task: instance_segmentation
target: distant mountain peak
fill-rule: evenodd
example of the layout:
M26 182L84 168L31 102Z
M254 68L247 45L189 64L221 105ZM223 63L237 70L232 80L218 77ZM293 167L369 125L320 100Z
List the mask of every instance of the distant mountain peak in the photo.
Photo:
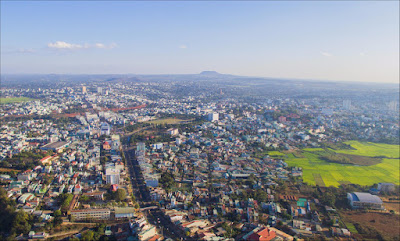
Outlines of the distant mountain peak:
M202 75L221 75L221 74L215 71L203 71L199 74Z

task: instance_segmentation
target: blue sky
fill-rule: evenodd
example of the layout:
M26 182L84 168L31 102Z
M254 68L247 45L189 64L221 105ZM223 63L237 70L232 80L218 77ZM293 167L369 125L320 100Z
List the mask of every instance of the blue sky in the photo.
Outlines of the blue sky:
M1 1L1 73L67 73L71 74L92 73L130 73L137 74L196 73L206 70L214 70L223 73L253 76L369 82L399 82L399 2L356 1L352 2L316 1L301 2L265 1L174 2L160 1L151 2L129 1L113 2L109 1L43 2L21 2Z

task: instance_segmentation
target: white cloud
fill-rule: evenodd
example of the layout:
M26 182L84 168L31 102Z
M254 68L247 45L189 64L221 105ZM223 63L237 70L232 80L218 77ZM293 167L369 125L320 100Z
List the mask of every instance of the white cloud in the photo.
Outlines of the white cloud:
M187 49L187 46L185 45L180 45L179 48L183 49Z
M92 48L103 49L111 49L116 47L117 45L114 43L108 45L101 43L96 43L92 45L87 43L83 44L84 45L78 44L69 43L62 41L55 41L57 42L47 44L47 47L53 49L60 49L69 50L86 49Z
M367 55L365 52L361 52L360 55L361 56L363 57Z
M54 49L70 49L68 50L76 49L80 49L84 47L84 46L77 44L73 44L62 41L57 41L53 43L48 43L47 47ZM86 45L85 47L87 47Z
M326 57L332 57L333 55L332 54L327 52L322 52L321 50L320 54Z

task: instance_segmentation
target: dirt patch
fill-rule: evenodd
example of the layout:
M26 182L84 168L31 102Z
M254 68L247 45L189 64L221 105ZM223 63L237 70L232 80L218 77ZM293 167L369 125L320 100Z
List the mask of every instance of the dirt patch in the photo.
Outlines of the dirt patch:
M17 172L21 172L21 170L18 170L10 168L0 168L0 172L14 172L12 171L19 173Z
M382 159L378 157L374 157L362 156L347 154L338 153L330 152L327 152L323 153L317 153L319 154L321 159L330 162L338 163L343 164L350 164L364 166L376 165L382 162Z
M400 203L398 202L384 202L384 204L383 204L386 209L389 210L394 210L398 215L400 212Z
M400 223L400 217L399 215L383 213L375 213L347 211L347 212L342 213L345 222L349 222L353 223L360 235L366 236L363 238L371 238L375 235L373 231L374 230L378 231L383 237L390 240L394 240L399 238Z

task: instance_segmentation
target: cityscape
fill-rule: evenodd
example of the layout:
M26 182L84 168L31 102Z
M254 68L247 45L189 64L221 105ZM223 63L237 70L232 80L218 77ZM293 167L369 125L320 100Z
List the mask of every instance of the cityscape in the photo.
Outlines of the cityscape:
M225 45L235 45L237 40L222 44L206 62L199 62L208 51L207 47L193 54L195 60L177 53L136 61L134 56L130 61L133 72L124 70L123 55L131 50L119 44L131 34L115 42L72 43L71 37L61 41L48 40L47 47L31 47L7 29L2 32L0 119L0 240L64 240L197 241L372 240L400 240L400 127L398 45L398 22L393 25L397 46L383 44L393 35L382 35L382 49L374 53L372 49L377 43L372 40L370 54L382 54L380 60L370 66L354 60L354 76L347 66L341 69L319 67L321 59L330 59L328 65L337 65L340 53L321 52L317 60L304 60L320 68L314 72L324 76L306 74L310 69L284 66L287 78L275 73L279 66L271 67L272 72L250 71L260 59L245 59L246 54L236 57L243 58L243 68L238 69L229 54L223 54ZM128 21L148 12L177 13L170 20L157 16L137 31L146 33L148 26L165 33L153 24L185 23L183 16L193 13L193 19L186 19L202 33L205 29L197 21L204 11L210 11L210 18L219 18L220 10L226 6L225 18L233 20L221 29L230 38L228 26L249 28L250 20L243 20L243 26L236 22L236 15L251 8L260 19L253 24L264 28L262 16L276 8L285 13L292 6L300 7L298 14L313 12L310 8L338 8L352 6L347 14L389 13L377 21L392 23L390 8L400 3L331 3L235 2L175 2L182 10L175 10L171 2L128 2L52 3L55 13L41 3L15 2L2 3L2 27L14 27L24 23L12 21L14 10L24 21L30 17L48 27L42 36L32 36L32 45L51 32L54 23L61 25L76 10L76 18L83 21L82 32L90 21L81 17L81 13L97 19L88 9L103 10L121 21L121 26L129 26ZM141 43L137 42L150 56L158 49L144 45L154 40L149 32ZM60 23L47 22L47 17L38 15L41 11L50 15L59 14ZM176 37L190 41L173 31L164 35L166 44ZM191 51L193 45L176 42L178 51ZM397 61L383 54L389 46L397 55ZM16 45L25 43L29 48L12 49L14 39ZM150 61L155 70L142 75ZM253 37L249 36L256 46L268 48ZM222 56L227 60L220 65L212 64ZM106 70L112 64L121 65L121 69ZM111 59L108 64L100 63L104 56ZM121 27L104 25L104 31ZM86 65L89 57L93 59L93 66ZM69 30L60 28L60 34L67 34ZM210 41L217 44L219 40L216 35ZM353 26L353 17L344 15ZM175 68L182 68L180 74L173 73ZM356 58L369 58L364 52ZM356 24L377 27L371 23L360 23ZM253 49L240 45L251 54ZM29 6L40 12L28 11ZM247 38L235 35L243 42ZM130 9L139 15L128 14ZM162 65L171 70L165 73ZM362 27L356 35L363 35ZM30 31L28 25L21 30ZM393 16L399 18L398 10Z

